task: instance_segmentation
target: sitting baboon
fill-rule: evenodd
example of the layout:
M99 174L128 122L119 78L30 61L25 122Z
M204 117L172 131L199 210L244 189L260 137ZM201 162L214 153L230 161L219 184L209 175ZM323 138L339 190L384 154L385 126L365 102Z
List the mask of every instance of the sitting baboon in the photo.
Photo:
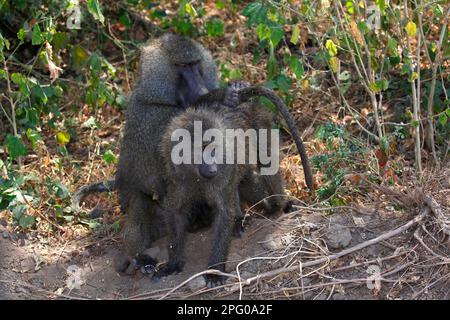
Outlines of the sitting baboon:
M208 149L213 145L225 146L222 150L231 145L236 150L257 150L260 145L258 141L244 139L244 145L234 146L234 134L229 138L227 129L239 129L243 132L249 129L261 128L266 129L269 123L261 109L253 110L252 117L245 113L252 108L239 105L234 109L221 105L216 99L221 97L223 90L215 90L207 97L200 99L197 105L173 118L165 133L160 145L160 157L165 166L164 176L167 188L165 197L162 205L161 216L166 218L169 235L169 262L155 274L157 278L181 271L184 265L184 237L189 225L190 216L199 203L206 203L211 210L201 214L210 214L214 215L212 249L208 266L223 271L229 244L237 220L242 219L239 185L257 169L257 164L237 164L236 159L231 163L225 161L225 152ZM312 178L306 153L297 129L283 102L271 90L260 87L251 87L239 90L239 97L244 101L254 96L265 96L273 102L285 118L290 128L301 156L306 175ZM174 161L174 149L178 136L173 134L178 130L182 130L197 139L202 139L209 129L216 129L223 135L218 138L223 140L216 141L211 136L212 144L205 146L202 140L197 144L191 140L189 152L184 150L176 150L188 158L188 162L179 163ZM278 171L271 178L265 177L267 183L281 186L281 178ZM207 276L208 287L223 283L223 277ZM197 152L202 155L201 162L194 163L192 156ZM209 162L205 161L204 152L210 151ZM201 124L201 129L197 129L197 138L195 128L196 122Z
M199 203L206 203L211 210L202 214L212 215L213 227L212 251L208 263L208 267L224 271L228 248L236 221L242 217L240 206L238 187L246 170L251 170L249 164L226 163L225 152L220 152L214 148L224 147L222 151L232 143L236 150L238 148L226 133L226 129L235 128L246 129L247 123L240 117L235 117L236 113L223 109L219 111L200 106L196 108L190 108L176 117L172 119L161 141L159 151L161 159L165 166L164 174L167 191L162 203L160 215L166 219L169 236L169 261L164 267L156 272L153 276L157 278L181 271L184 265L184 241L189 222L190 216ZM208 146L201 142L197 144L191 140L189 154L185 149L181 153L187 152L189 160L185 163L175 164L172 159L173 147L177 144L173 140L172 136L175 131L181 129L189 133L189 138L193 137L202 139L204 133L209 129L216 129L223 135L214 138ZM206 279L209 287L223 283L223 277L209 275ZM195 136L195 122L201 122L201 137ZM197 151L201 156L200 162L195 163L193 156ZM205 160L206 148L210 148L209 162ZM223 139L220 142L214 139Z
M165 196L165 184L161 173L166 165L157 154L162 134L173 117L177 115L202 95L218 87L216 67L209 52L197 42L191 39L171 34L167 34L162 37L153 41L143 49L141 56L141 73L140 78L131 95L127 110L125 128L116 178L116 184L119 194L119 198L122 211L128 215L124 231L124 241L125 251L128 256L133 257L141 252L150 245L152 241L163 236L166 232L156 211L159 201Z

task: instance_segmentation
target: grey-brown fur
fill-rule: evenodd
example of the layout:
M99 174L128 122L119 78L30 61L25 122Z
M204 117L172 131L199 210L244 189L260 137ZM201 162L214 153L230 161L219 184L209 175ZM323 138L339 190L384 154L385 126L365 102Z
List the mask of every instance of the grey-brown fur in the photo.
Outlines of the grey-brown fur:
M212 210L206 214L214 215L213 228L212 250L208 264L208 267L224 271L228 250L236 219L242 216L240 206L238 187L244 175L245 171L250 169L252 165L234 164L217 164L217 174L209 178L203 177L198 164L185 164L175 165L170 158L173 146L179 142L171 142L171 135L174 130L182 128L188 130L193 138L194 130L194 121L201 121L203 132L212 128L220 130L224 137L224 149L230 141L225 135L225 129L248 129L248 123L241 118L238 114L225 107L215 109L208 105L201 105L195 109L191 108L174 118L166 130L159 149L161 159L165 166L164 176L167 188L167 193L162 204L161 216L165 217L169 233L169 263L154 275L158 277L181 271L184 265L184 240L190 216L197 203L205 202ZM223 278L210 275L207 279L209 287L223 282ZM250 147L247 142L246 148Z
M126 116L125 130L122 144L116 179L116 183L122 210L127 214L127 220L124 231L124 240L125 252L130 256L135 256L149 246L153 240L161 237L165 232L156 213L159 201L165 194L165 186L161 172L164 165L157 151L161 136L171 119L183 111L177 100L177 86L180 80L174 63L189 63L198 61L202 69L206 87L209 91L218 87L217 74L216 68L210 54L198 43L193 40L171 34L167 34L161 38L154 40L142 50L141 58L140 79L131 95Z

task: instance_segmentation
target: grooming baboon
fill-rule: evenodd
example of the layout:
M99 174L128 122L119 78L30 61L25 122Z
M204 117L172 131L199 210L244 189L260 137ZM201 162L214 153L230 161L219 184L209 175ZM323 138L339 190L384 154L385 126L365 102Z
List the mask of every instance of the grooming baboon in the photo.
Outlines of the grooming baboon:
M212 247L208 267L224 271L228 248L236 221L242 217L240 206L238 187L245 172L252 165L246 164L225 164L225 152L220 152L210 147L214 145L218 148L223 145L225 150L232 143L236 150L243 147L234 145L234 140L225 134L225 130L233 128L247 129L247 122L240 117L236 117L236 113L225 109L213 110L207 105L196 108L190 108L173 119L169 125L161 141L159 153L165 166L164 174L167 190L161 208L161 216L165 217L169 234L169 262L153 276L157 278L181 271L184 265L184 239L189 222L189 218L198 203L205 203L212 209L205 213L213 216L213 234ZM223 136L215 138L205 147L210 150L209 162L204 159L205 144L191 143L191 155L198 151L202 156L200 163L196 164L191 156L189 163L174 164L171 157L176 142L172 141L172 133L178 129L183 129L190 133L191 137L195 136L194 129L194 121L200 121L202 128L200 140L207 129L218 129ZM209 275L207 279L208 286L213 286L219 283L223 283L223 277ZM223 141L216 141L215 139L223 139Z
M161 237L166 233L158 216L156 210L159 200L163 198L166 193L162 174L165 164L158 155L157 151L161 136L171 119L208 91L217 88L218 84L216 67L209 52L198 43L191 39L171 34L167 34L153 42L143 49L141 57L141 72L139 81L131 95L127 111L125 128L116 178L116 183L119 194L121 208L127 215L127 221L124 231L124 239L125 251L129 256L133 257L149 246L152 241Z

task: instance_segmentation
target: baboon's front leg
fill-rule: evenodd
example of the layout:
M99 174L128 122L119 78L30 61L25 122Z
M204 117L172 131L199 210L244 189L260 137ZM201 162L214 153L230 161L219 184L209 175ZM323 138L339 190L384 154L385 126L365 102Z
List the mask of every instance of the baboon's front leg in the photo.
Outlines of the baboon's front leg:
M214 222L212 250L208 265L208 268L212 269L216 269L223 272L225 271L225 263L227 258L229 246L235 225L236 216L242 215L240 211L238 193L234 190L227 193L222 197L218 197L214 209L217 210L216 218ZM206 279L208 287L214 287L218 285L224 285L225 277L217 275L206 275ZM239 209L239 213L235 211Z

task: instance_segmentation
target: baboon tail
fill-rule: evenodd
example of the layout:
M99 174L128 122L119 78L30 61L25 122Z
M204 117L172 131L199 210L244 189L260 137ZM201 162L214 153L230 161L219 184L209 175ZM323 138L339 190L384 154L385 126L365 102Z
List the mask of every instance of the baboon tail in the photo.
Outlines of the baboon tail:
M109 180L103 181L83 186L74 193L72 197L72 203L71 205L74 210L78 212L82 210L80 206L81 201L88 195L92 193L105 192L110 192L116 190L116 182L114 178Z
M303 167L304 171L305 179L307 185L311 192L315 191L314 190L314 186L313 177L308 158L304 145L297 127L293 118L286 106L280 97L278 97L274 91L270 89L260 86L253 86L244 88L239 91L240 102L244 102L254 97L263 96L267 98L274 103L278 110L282 115L291 131L291 134L299 152Z

